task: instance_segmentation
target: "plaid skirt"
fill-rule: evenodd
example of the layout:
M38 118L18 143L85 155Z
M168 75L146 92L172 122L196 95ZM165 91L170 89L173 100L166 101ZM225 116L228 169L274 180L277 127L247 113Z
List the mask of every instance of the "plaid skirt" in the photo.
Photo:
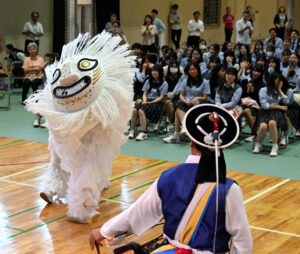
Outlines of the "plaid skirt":
M294 101L294 103L288 106L288 109L286 114L289 119L290 120L293 127L297 130L299 130L300 128L300 106L296 103Z
M151 122L154 123L158 123L159 119L160 120L164 106L163 101L160 102L152 104L142 105L142 103L138 104L137 103L135 107L138 111L140 109L144 111L145 114L147 119ZM148 99L147 101L153 101Z
M260 109L256 117L256 119L251 132L253 134L251 135L256 135L261 123L267 123L272 120L276 121L277 125L277 128L281 129L282 131L286 131L288 127L284 111L276 109L270 109L266 110L264 109Z

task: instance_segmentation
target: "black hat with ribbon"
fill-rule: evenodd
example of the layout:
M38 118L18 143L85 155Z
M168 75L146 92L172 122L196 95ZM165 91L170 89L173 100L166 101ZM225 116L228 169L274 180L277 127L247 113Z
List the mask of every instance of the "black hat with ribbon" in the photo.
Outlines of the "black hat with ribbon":
M196 182L202 183L203 182L216 182L216 173L215 148L217 148L218 159L219 183L226 183L226 165L223 153L221 149L231 146L239 136L239 126L237 121L230 112L223 108L212 104L201 104L190 109L185 115L183 123L186 128L188 136L197 144L203 147L196 178ZM215 139L217 142L217 147L216 147Z

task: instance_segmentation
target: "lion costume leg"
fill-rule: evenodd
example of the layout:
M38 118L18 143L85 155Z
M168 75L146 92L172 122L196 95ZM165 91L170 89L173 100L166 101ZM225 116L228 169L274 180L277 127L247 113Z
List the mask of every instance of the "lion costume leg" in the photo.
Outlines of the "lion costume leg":
M80 167L76 167L72 169L72 172L69 180L67 193L68 201L68 212L67 216L69 220L75 221L81 223L87 223L86 217L92 217L98 213L96 209L100 200L101 191L106 187L109 182L110 169L115 155L115 152L110 148L99 145L89 145L91 146L86 146L80 149L80 154L85 155L80 162Z
M68 173L61 169L61 161L60 159L54 150L52 150L51 153L51 160L46 173L44 174L43 179L41 191L40 195L46 202L51 203L55 203L54 196L57 194L58 198L62 198L66 196L67 183L69 178L69 174Z

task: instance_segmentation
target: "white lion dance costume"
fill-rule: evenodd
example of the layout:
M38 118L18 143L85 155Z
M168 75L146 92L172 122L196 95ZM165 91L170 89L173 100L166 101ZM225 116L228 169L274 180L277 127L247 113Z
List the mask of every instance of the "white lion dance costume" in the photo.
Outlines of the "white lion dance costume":
M87 223L86 218L95 215L101 192L104 188L109 186L109 180L110 170L114 157L119 153L120 147L127 140L123 133L127 130L127 124L131 117L133 106L133 98L132 83L134 72L134 57L129 56L128 45L119 46L120 36L112 37L109 33L104 32L92 38L88 34L80 35L74 40L63 47L60 61L46 68L47 81L44 90L32 95L27 101L27 110L43 115L46 119L46 123L49 130L49 149L51 153L51 160L48 170L44 176L44 181L42 187L41 197L48 202L55 203L54 197L61 198L67 196L68 210L67 216L69 220L76 221L82 223Z

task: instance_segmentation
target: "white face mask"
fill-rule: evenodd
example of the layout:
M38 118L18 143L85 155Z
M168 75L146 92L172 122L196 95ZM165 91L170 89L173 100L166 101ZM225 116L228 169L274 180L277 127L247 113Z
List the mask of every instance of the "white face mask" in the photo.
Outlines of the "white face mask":
M273 56L273 52L269 51L267 53L268 58L269 57Z
M179 68L173 67L171 67L170 70L171 73L177 73L178 69Z
M205 50L206 48L206 46L205 45L201 45L200 48L201 50Z

